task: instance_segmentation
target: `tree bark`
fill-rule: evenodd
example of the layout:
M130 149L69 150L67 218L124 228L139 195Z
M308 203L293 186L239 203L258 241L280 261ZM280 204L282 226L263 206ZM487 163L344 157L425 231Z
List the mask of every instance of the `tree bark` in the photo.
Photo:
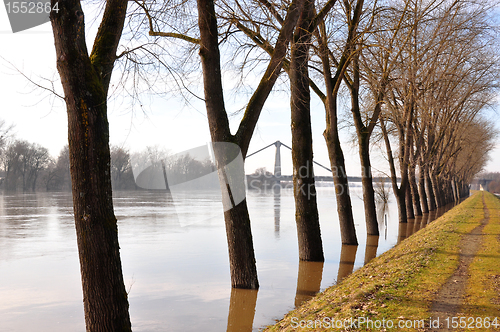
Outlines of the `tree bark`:
M347 175L345 169L345 159L340 144L340 140L338 134L337 125L327 125L327 128L323 134L328 148L334 183L337 202L337 211L339 216L339 220L342 242L342 244L349 245L356 245L358 244L352 211L352 204L350 199L348 181Z
M428 200L429 210L430 211L434 211L436 208L436 200L431 182L429 169L427 168L424 177L425 175L425 186Z
M241 150L243 158L245 158L251 138L263 106L277 79L280 74L289 43L305 0L294 0L290 5L268 66L257 88L248 103L242 120L235 135L231 134L228 117L224 104L220 60L217 19L213 0L198 0L198 22L200 33L200 54L203 72L205 100L212 142L223 142L237 144ZM231 283L233 288L242 288L255 289L259 287L257 276L250 223L246 200L228 210L224 212L231 273ZM224 165L224 154L215 152L217 163ZM244 189L244 176L235 185ZM226 185L223 180L219 166L219 175L222 187Z
M336 72L334 77L332 74L329 56L328 44L324 22L320 23L319 51L321 59L326 90L325 108L326 118L326 128L323 134L325 139L329 155L337 202L337 213L338 211L342 243L348 245L357 245L358 243L355 229L348 184L348 180L345 165L345 161L340 142L338 127L337 102L337 97L340 84L353 53L356 33L363 5L363 0L358 0L352 18L349 16L349 33L342 56L336 67Z
M422 213L429 213L429 209L428 205L427 196L425 188L425 179L426 169L421 162L419 169L418 188L420 196L421 207Z
M441 192L439 184L436 175L431 172L430 174L430 178L431 186L433 192L433 196L435 200L436 208L439 208L443 206L443 193Z
M346 83L349 87L351 95L351 111L356 129L358 141L358 145L361 167L363 198L367 235L379 235L375 198L375 194L372 175L369 149L370 137L381 110L380 102L383 92L379 91L377 103L376 105L368 127L363 122L361 116L359 95L360 77L360 73L358 59L359 55L355 55L353 62L353 79L352 83ZM385 89L385 84L381 83L381 90Z
M198 8L200 35L200 54L203 71L205 98L211 136L213 142L235 142L234 136L230 134L229 122L224 104L218 40L217 20L213 0L198 0ZM229 255L232 287L237 288L257 289L259 285L257 275L250 222L246 200L242 202L224 212ZM222 169L225 164L223 151L215 151L216 160L218 165L221 187L225 186L226 182L221 175ZM244 182L236 184L244 187Z
M85 319L87 331L132 331L128 310L128 301L123 279L119 250L117 222L113 209L110 170L109 129L107 118L107 93L114 62L116 58L116 51L123 27L127 5L126 0L111 0L107 2L102 21L90 57L88 54L85 39L84 16L79 0L58 1L59 11L52 11L50 17L54 34L58 69L64 90L67 109L70 164L72 184L73 204L84 298ZM58 2L52 0L52 7Z
M405 201L407 213L407 218L410 219L415 219L415 215L413 203L413 199L409 182L409 180L405 191Z
M299 19L291 48L290 74L289 72L291 91L291 117L293 177L295 205L296 209L295 216L297 228L299 251L299 259L305 261L324 261L318 211L316 201L316 193L313 166L313 155L312 134L310 112L310 98L308 65L310 44L312 36L312 20L314 16L314 2L307 0L304 5L304 9Z
M275 83L281 72L283 67L283 63L287 54L289 44L292 39L294 30L297 24L299 16L302 12L304 6L305 0L293 0L289 7L280 32L266 70L257 88L251 97L247 105L246 109L235 136L237 142L241 149L244 159L247 154L249 144L264 104L273 88Z
M408 170L409 174L409 184L412 200L413 206L414 216L422 216L421 201L420 194L419 196L418 186L416 178L416 173L417 155L413 151L413 146L411 149L411 155L412 159L409 166Z
M406 202L406 189L408 180L407 179L407 171L402 167L401 182L400 187L398 187L397 182L397 178L395 164L392 149L387 131L384 120L380 117L380 122L387 153L391 176L391 181L394 193L396 197L397 202L399 222L402 223L407 223L407 210L405 200ZM400 150L402 149L401 144L403 144L400 137ZM404 162L404 160L400 159L400 162Z

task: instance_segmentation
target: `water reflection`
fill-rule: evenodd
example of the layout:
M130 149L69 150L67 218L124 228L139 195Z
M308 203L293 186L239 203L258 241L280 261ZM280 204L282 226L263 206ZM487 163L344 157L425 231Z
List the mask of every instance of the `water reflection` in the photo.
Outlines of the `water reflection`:
M448 210L452 208L455 204L454 205L453 203L446 206L441 207L436 209L436 213L435 217L432 221L439 218Z
M388 200L384 200L380 201L380 200L376 202L377 206L377 220L379 225L379 229L380 233L384 233L384 239L387 240L388 227L388 223L389 207Z
M452 203L445 206L429 212L424 214L421 216L416 216L415 219L408 219L407 223L399 223L398 239L397 243L399 244L401 241L427 226L428 224L441 217L445 213L452 208L458 204Z
M275 238L279 238L280 236L280 224L281 204L281 187L275 187L274 192L274 230Z
M406 238L407 234L407 227L408 223L401 223L400 221L399 225L398 236L397 244L398 244L404 240Z
M407 238L413 234L414 229L415 219L408 219L407 222L406 233L406 237L404 238Z
M367 235L366 245L365 254L364 265L365 265L374 258L376 257L378 247L379 237L380 236L374 235Z
M244 289L237 289L233 288L231 291L227 328L227 332L251 332L254 321L258 290Z
M422 218L421 221L421 227L419 228L424 228L429 222L429 213L424 213L421 218Z
M419 231L422 227L422 221L423 217L421 216L416 216L414 222L414 226L413 233L415 233Z
M302 303L308 300L318 293L320 290L323 272L324 262L317 262L299 261L299 267L297 283L297 287L295 299L295 307L299 307Z
M272 323L274 319L286 313L292 303L298 304L321 289L331 286L336 277L339 282L364 262L355 262L358 246L324 245L326 264L300 262L297 269L297 242L293 190L282 189L280 195L248 195L259 277L261 284L258 297L256 291L231 290L226 237L219 191L180 192L175 197L175 202L165 193L150 191L114 192L115 213L118 220L124 278L129 295L131 314L136 332L164 330L166 325L170 331L251 331ZM0 306L1 331L22 331L35 330L40 332L85 331L80 276L70 193L48 193L4 195L0 194ZM365 261L391 248L407 234L406 228L398 233L397 210L395 203L390 203L379 210L380 238L368 237L364 253ZM338 222L333 218L336 214L335 193L331 188L318 188L318 203L323 243L339 243ZM352 199L357 234L365 234L363 204L361 199ZM427 224L429 215L424 215L419 226ZM352 191L361 190L353 186ZM412 232L417 228L415 223Z
M337 284L339 283L346 277L352 273L356 256L356 254L358 247L357 245L345 245L343 244L341 248L341 252L338 272L337 279Z
M436 219L437 213L438 211L436 210L432 210L434 211L429 211L428 216L428 224L432 222L432 221Z

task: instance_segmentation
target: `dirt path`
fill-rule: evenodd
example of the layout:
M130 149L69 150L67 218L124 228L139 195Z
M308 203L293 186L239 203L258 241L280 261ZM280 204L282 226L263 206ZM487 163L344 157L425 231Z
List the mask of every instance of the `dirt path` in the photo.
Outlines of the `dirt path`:
M437 295L431 306L432 320L434 322L439 318L440 328L431 327L426 331L456 331L456 329L447 328L445 319L449 317L450 320L458 314L467 283L469 266L472 262L480 246L482 239L481 235L483 229L489 221L489 211L486 205L483 193L483 202L484 218L479 226L475 227L471 232L463 236L460 247L459 264L457 268L440 290Z

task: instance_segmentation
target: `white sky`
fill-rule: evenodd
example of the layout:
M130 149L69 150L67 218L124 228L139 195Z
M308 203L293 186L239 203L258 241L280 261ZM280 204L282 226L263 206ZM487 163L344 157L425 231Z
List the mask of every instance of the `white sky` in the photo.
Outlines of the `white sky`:
M9 62L38 83L48 85L45 79L53 79L57 81L56 91L63 92L58 82L53 39L50 23L16 34L12 34L4 6L0 6L0 58L0 89L1 111L0 118L15 125L14 131L17 138L39 143L48 148L53 156L57 156L62 147L67 144L67 128L65 106L63 102L36 88L12 68ZM178 100L171 99L167 101L159 98L152 102L146 114L138 110L134 115L122 105L109 104L110 144L122 145L132 150L140 150L149 145L163 145L174 153L205 144L210 140L204 104L198 101L188 107ZM279 139L287 145L291 146L289 100L285 93L272 95L266 104L249 149L249 154ZM329 167L326 145L322 133L325 127L324 118L324 109L317 99L313 99L312 105L313 137L316 161ZM274 158L274 149L270 148L266 152L249 158L246 165L247 172L252 172L259 167L265 167L269 170L273 170ZM360 174L357 149L346 143L344 149L348 174L355 176ZM291 155L287 149L282 148L282 174L292 174ZM500 171L500 143L492 155L492 161L487 165L486 171ZM374 167L381 168L385 166L381 157L373 156ZM316 166L315 173L319 175L330 175ZM238 106L232 105L228 96L227 109L231 111Z

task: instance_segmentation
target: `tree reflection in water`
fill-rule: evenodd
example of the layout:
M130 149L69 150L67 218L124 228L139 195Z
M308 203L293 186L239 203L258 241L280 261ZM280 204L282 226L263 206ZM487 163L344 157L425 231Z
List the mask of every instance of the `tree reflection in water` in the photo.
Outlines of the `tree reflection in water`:
M252 289L242 289L232 288L231 293L227 328L227 332L239 332L252 331L253 321L254 321L258 290Z
M320 290L322 278L324 263L322 262L318 262L300 261L299 266L297 283L297 287L295 299L295 307L299 307L302 303L310 299L316 295Z
M379 236L377 235L367 235L364 264L365 265L369 262L374 258L376 257L378 246L379 240Z
M337 285L346 277L352 273L354 266L356 254L358 247L357 245L342 245L338 272L337 281Z

